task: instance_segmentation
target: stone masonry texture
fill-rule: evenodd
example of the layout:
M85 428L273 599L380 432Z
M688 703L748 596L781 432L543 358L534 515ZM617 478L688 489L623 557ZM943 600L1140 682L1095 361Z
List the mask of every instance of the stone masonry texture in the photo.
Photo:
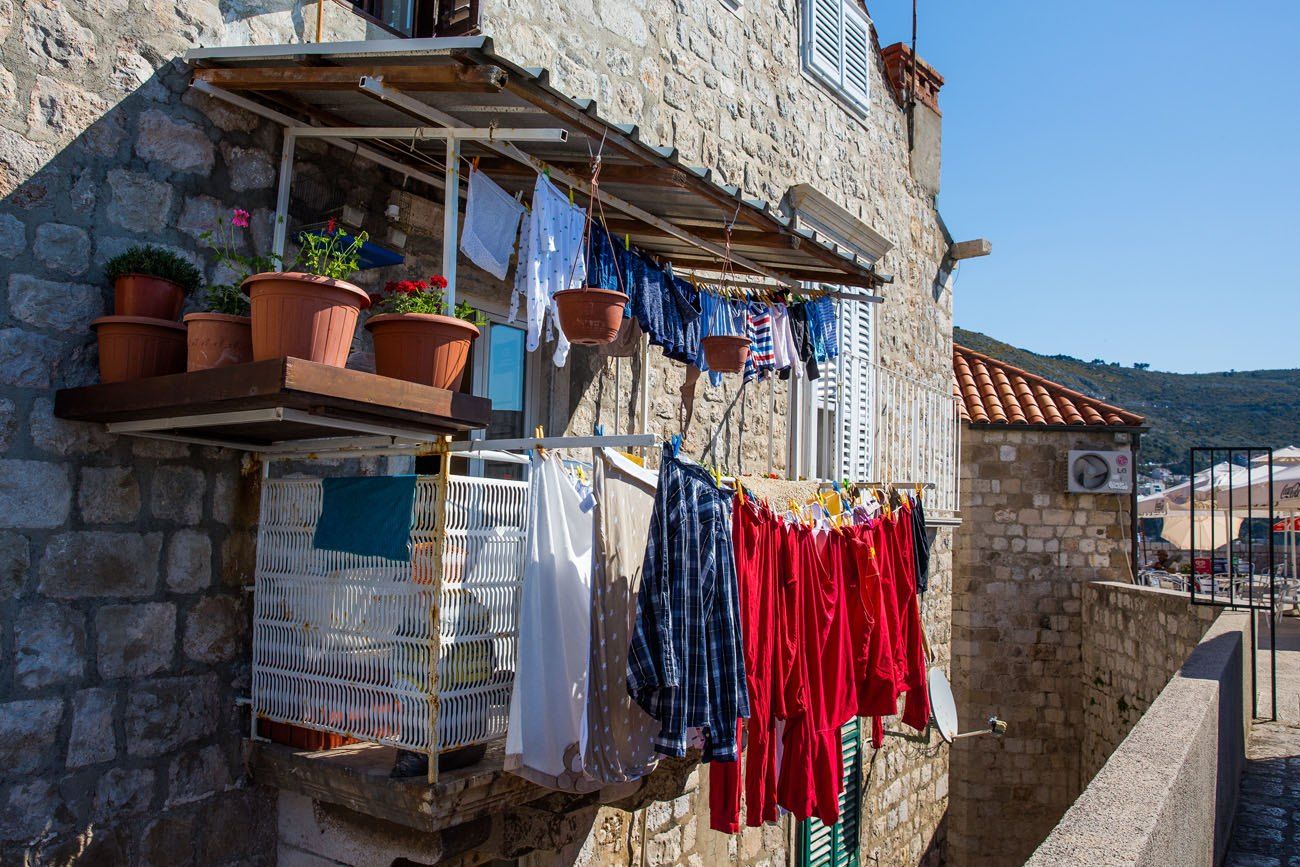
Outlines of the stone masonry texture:
M957 532L953 604L954 695L965 726L975 725L994 712L1010 724L1006 737L963 740L952 747L952 796L948 830L949 860L954 866L1022 864L1047 835L1193 648L1213 618L1212 611L1193 608L1182 595L1145 594L1131 584L1129 497L1067 494L1067 453L1072 449L1127 449L1128 444L1112 432L1082 432L965 426L962 445L963 526Z
M265 864L275 862L275 797L249 783L239 753L247 719L234 701L249 692L249 627L257 469L230 451L112 437L96 426L62 422L52 415L54 390L97 382L96 349L87 321L112 309L103 263L134 243L158 243L219 276L197 235L236 205L251 212L257 245L269 247L279 135L273 125L189 91L181 54L192 45L295 43L313 38L315 0L113 0L92 4L37 0L0 0L0 441L0 863ZM800 72L796 0L756 0L735 16L721 3L498 0L484 4L484 29L512 61L551 68L553 85L571 95L596 98L605 117L641 126L642 134L775 204L794 183L810 182L896 244L879 267L896 278L876 310L877 361L943 391L950 381L951 290L940 274L947 240L930 195L910 175L905 120L876 64L869 113L860 118ZM867 762L861 840L864 859L880 865L940 863L949 785L947 749L923 750L893 739ZM690 793L635 814L602 809L589 837L571 854L577 863L640 864L627 842L634 822L648 829L644 864L792 864L789 827L753 830L730 840L707 830L707 768ZM749 473L785 468L789 393L783 383L740 386L731 378L719 389L702 382L685 450L698 456L713 437L715 461ZM548 431L589 432L595 422L628 424L637 365L576 347L565 369L529 360L541 383ZM337 153L306 142L299 145L291 213L313 217L344 199L379 213L397 179L359 161L340 173ZM940 529L923 614L937 666L949 666L953 534ZM684 368L650 351L648 431L674 432ZM359 283L370 289L393 277L439 271L440 237L416 233L410 240L406 270L368 272ZM507 294L500 283L462 260L461 283L466 299L503 313ZM358 18L329 3L327 40L374 37ZM356 363L363 366L368 337L358 329Z
M236 206L267 214L272 198L257 172L230 162L227 154L260 167L277 148L275 130L186 93L187 74L177 58L192 45L295 41L304 38L303 1L113 0L97 4L50 0L0 0L0 864L266 864L274 861L274 797L249 785L239 750L244 718L234 699L249 692L248 605L242 585L251 573L252 547L244 542L256 520L256 474L233 452L109 436L98 426L62 422L52 416L54 389L97 382L96 351L88 321L112 310L102 266L109 257L135 243L159 243L210 269L196 232L177 228L179 216L210 201L209 218Z

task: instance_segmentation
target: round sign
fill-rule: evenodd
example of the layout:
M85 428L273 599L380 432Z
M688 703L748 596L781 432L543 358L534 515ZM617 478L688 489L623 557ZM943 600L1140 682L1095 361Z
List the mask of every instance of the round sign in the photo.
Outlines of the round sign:
M958 713L948 679L940 669L933 668L928 671L928 688L934 725L945 742L951 743L958 731Z

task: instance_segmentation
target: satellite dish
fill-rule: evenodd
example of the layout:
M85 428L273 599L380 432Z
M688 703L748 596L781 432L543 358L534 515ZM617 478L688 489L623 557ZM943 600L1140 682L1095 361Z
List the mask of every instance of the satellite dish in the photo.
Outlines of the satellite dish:
M949 682L943 672L937 668L931 668L928 673L928 689L934 726L944 741L951 744L958 732L958 717L957 710Z

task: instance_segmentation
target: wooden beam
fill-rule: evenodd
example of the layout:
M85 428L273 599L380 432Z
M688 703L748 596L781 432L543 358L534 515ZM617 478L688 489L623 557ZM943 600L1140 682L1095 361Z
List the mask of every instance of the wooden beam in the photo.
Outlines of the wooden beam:
M990 255L992 248L991 242L985 239L976 239L967 241L954 243L949 249L948 258L952 260L962 260Z
M691 189L693 179L685 172L679 170L632 165L603 163L601 167L599 181L603 184L624 184L684 189ZM503 158L485 158L480 160L480 168L484 173L511 176L535 176L535 170L516 161ZM589 163L550 160L552 165L580 174L590 172Z
M365 75L381 76L385 81L409 91L440 92L495 92L501 90L508 78L504 70L494 66L465 67L461 66L396 66L287 67L244 67L195 69L194 78L222 88L235 91L332 90L354 90L359 80Z
M738 229L732 233L731 242L735 247L789 250L800 248L801 238L773 232L760 232ZM667 233L656 230L643 224L630 221L613 219L606 222L610 233L618 236L629 234L635 237L665 239L675 237ZM697 228L691 231L694 235L717 244L725 244L727 239L725 231L718 229Z

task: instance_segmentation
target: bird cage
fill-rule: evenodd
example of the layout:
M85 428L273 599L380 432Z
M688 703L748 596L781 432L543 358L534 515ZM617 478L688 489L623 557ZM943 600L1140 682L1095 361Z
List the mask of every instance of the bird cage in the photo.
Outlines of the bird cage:
M416 483L408 562L313 548L312 542L324 502L321 478L268 479L263 486L256 563L252 685L253 716L433 755L441 751L485 742L504 735L516 661L519 607L527 539L527 482L447 475L445 521L438 514L439 476L420 476Z

